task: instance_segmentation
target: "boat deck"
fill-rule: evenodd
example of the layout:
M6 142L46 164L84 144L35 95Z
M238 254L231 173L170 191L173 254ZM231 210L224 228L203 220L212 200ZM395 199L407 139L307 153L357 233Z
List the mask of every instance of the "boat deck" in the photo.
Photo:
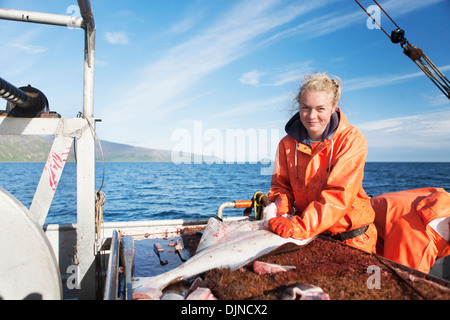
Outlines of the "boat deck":
M374 256L336 241L317 239L310 244L295 251L261 259L268 262L289 265L296 265L297 270L275 275L256 275L250 265L233 272L226 270L213 270L201 275L218 299L276 299L281 296L281 291L294 282L306 282L323 287L324 291L329 290L331 299L421 299L420 295L409 289L402 277L425 292L426 297L432 299L450 299L450 281L420 272L385 259L386 266ZM126 283L142 277L149 277L163 273L181 265L185 259L193 255L207 221L166 221L166 226L161 225L164 221L153 222L151 226L124 224L118 226L117 233L120 239L131 236L134 246L133 254L132 279L127 280L123 254L119 262L121 266L118 276L119 289L112 299L127 299L126 290ZM368 290L368 282L371 275L367 267L376 265L381 271L381 283L385 282L385 288ZM175 288L169 287L167 292L177 291L183 296L191 283L186 283ZM184 246L181 254L174 248L178 240ZM316 272L316 276L312 276L311 269L322 270L322 276ZM159 243L164 251L156 252L155 243ZM253 294L247 294L246 286L253 289ZM339 289L329 286L334 281ZM255 290L259 285L262 291ZM110 273L111 265L107 265ZM355 282L359 276L360 282ZM237 217L232 220L243 218Z

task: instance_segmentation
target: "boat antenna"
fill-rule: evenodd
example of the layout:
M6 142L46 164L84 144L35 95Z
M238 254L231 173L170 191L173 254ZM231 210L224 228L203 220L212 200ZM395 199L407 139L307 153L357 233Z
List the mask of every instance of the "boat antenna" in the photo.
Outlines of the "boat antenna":
M403 49L403 53L409 57L428 77L449 100L450 98L450 82L442 72L436 66L423 52L421 49L416 46L409 43L405 37L405 31L401 29L376 0L373 0L375 3L391 21L396 27L396 29L392 31L390 35L385 31L374 17L362 6L358 0L354 0L361 8L369 16L394 44L399 43Z

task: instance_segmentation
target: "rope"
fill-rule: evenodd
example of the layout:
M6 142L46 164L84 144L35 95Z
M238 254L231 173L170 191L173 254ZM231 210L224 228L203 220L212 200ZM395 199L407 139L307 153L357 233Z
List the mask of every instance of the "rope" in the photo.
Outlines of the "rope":
M255 220L260 220L262 217L262 212L264 207L263 198L264 196L267 197L262 191L256 191L251 200L252 202L252 206L244 211L244 215L248 215L247 216L251 214L251 208L255 208L254 209Z
M102 230L103 232L103 225L104 221L103 216L103 207L105 203L106 194L102 191L96 191L95 213L95 214L96 230L96 234L97 240L102 239L103 237Z
M104 288L104 280L106 276L106 264L107 266L106 258L106 254L101 254L102 249L102 245L101 241L104 237L103 231L104 231L103 225L104 221L103 216L103 208L105 201L106 197L104 191L98 190L100 191L96 191L95 212L95 219L96 241L95 240L96 248L96 266L97 291L98 293L103 292Z

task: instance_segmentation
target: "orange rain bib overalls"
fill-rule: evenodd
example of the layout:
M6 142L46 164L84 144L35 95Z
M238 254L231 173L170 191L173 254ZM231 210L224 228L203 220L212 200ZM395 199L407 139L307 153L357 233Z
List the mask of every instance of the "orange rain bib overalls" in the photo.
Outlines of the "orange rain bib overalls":
M371 199L372 205L376 213L375 223L378 231L377 253L391 260L421 271L427 273L433 265L435 260L450 255L450 194L441 188L423 188L379 195Z

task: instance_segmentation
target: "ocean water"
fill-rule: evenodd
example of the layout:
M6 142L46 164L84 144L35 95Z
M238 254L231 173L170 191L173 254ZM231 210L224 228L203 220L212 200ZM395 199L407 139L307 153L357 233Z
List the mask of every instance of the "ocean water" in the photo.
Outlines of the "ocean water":
M267 171L268 166L261 164L185 164L163 163L106 163L103 191L106 195L106 201L104 207L104 221L122 221L205 218L214 215L219 205L223 202L237 200L249 200L256 191L269 192L271 175L260 174ZM366 164L363 186L368 194L374 196L381 193L426 187L441 187L450 192L450 163L378 163L370 162ZM30 205L45 163L0 163L0 185L21 201L26 207ZM76 163L67 163L64 170L49 212L46 223L76 223ZM96 169L96 187L100 187L102 179L102 164L98 163ZM242 209L225 209L224 216L242 215Z

